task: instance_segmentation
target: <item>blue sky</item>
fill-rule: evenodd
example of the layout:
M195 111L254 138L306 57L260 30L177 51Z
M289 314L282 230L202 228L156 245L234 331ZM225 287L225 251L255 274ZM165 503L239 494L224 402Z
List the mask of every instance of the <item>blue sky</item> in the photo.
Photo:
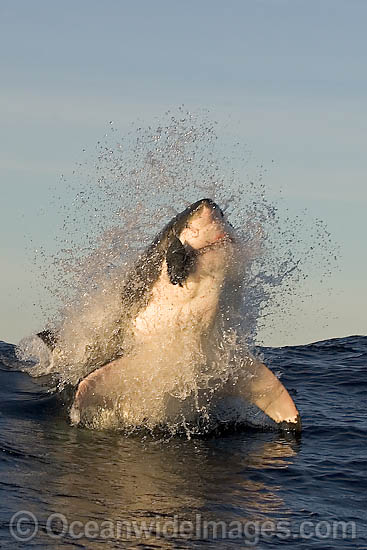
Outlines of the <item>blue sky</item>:
M357 333L366 335L366 214L367 202L365 157L367 122L366 97L367 3L362 0L312 0L170 1L111 1L102 3L90 0L56 2L3 0L0 5L1 80L0 95L1 122L0 133L1 203L0 226L1 267L0 274L0 339L13 342L42 325L35 312L29 249L43 244L51 229L38 213L41 208L52 210L52 188L59 184L61 174L70 174L81 157L83 148L92 149L104 133L109 120L113 120L122 133L135 119L146 125L159 115L182 104L189 110L209 109L213 120L232 122L236 133L268 171L265 181L271 195L278 196L280 188L288 207L296 213L306 207L311 215L322 218L340 246L340 269L331 277L334 294L311 299L302 308L297 327L279 326L279 334L262 334L265 344L292 344Z

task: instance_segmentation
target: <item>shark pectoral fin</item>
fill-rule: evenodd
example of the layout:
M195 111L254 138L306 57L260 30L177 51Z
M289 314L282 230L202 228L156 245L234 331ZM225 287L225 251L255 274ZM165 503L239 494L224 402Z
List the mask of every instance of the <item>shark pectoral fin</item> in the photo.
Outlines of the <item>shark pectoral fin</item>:
M268 367L261 363L255 361L245 369L250 376L239 380L237 384L237 390L251 403L255 405L261 410L282 429L291 429L297 431L301 431L301 422L299 413L290 395L284 386Z
M73 424L79 424L83 414L87 411L95 411L98 409L112 409L123 392L123 381L121 375L121 370L123 358L114 361L94 371L79 383L72 407L70 413L70 417Z
M171 283L175 285L179 284L181 286L188 276L194 264L195 256L193 251L184 246L178 238L174 237L166 252L167 271Z

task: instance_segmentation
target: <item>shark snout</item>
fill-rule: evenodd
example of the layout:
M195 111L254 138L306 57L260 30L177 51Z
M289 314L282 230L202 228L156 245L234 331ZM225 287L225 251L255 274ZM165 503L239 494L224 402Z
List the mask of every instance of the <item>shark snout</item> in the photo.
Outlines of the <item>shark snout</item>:
M210 199L201 199L196 205L187 221L186 225L181 233L180 238L181 242L189 245L194 249L198 250L219 242L225 240L233 240L231 228L219 206Z

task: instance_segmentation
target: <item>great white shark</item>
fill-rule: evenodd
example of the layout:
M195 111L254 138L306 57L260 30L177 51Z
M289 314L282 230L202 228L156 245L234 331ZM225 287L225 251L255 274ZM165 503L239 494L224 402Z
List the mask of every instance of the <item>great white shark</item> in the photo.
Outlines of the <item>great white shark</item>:
M239 248L234 230L217 204L210 199L202 199L191 205L169 222L140 257L124 283L121 295L121 319L115 326L103 360L94 352L92 363L77 385L70 412L71 423L91 425L102 411L117 411L120 419L127 421L132 418L137 422L140 417L133 412L139 400L132 400L132 383L149 391L149 380L156 369L163 383L172 389L176 378L182 380L183 362L192 362L194 377L207 380L192 397L178 398L177 390L164 400L164 415L157 415L157 424L163 418L185 418L185 422L193 422L205 409L205 414L229 422L248 422L250 409L260 425L266 418L272 426L287 430L301 431L300 415L286 388L267 366L245 351L239 368L231 371L230 364L235 360L227 354L228 368L226 373L218 367L218 354L223 345L223 336L230 330L234 315L241 314L241 276ZM38 334L56 356L59 352L57 333L46 330ZM151 407L145 406L141 415L142 424L146 421L146 416L156 414L154 399L159 399L153 394ZM146 399L140 391L140 400Z

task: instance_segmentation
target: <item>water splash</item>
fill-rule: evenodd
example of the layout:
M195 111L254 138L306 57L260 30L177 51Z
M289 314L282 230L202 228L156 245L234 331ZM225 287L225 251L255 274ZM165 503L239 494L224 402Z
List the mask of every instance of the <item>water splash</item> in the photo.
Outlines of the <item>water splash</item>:
M193 399L188 408L197 410L203 407L198 396L201 391L215 393L215 380L224 384L235 365L235 371L243 367L244 350L252 349L259 330L289 311L289 300L307 294L307 277L316 265L322 279L333 269L334 251L329 234L321 220L313 224L304 216L292 217L282 209L279 201L270 200L263 180L264 170L262 166L257 167L255 177L248 174L248 155L238 143L231 146L231 153L225 154L215 129L216 125L205 115L194 115L181 108L174 114L168 112L154 128L133 128L122 138L112 122L103 140L97 143L96 152L77 167L70 180L62 177L58 210L62 213L56 253L50 254L40 248L35 260L44 276L44 283L54 308L49 314L48 327L57 327L63 343L61 355L51 362L44 350L32 350L34 355L42 354L34 374L57 373L60 386L75 384L92 370L114 358L115 349L111 349L111 335L121 320L121 292L130 266L166 222L189 204L205 196L210 197L221 206L233 226L241 244L240 314L231 319L232 326L223 330L214 369L208 374L202 366L205 360L182 355L179 368L173 371L182 373L182 380L174 380L172 374L172 360L163 362L154 372L145 372L141 361L139 376L136 370L126 371L126 387L134 386L124 403L130 425L146 424L150 429L164 421L169 402ZM111 425L121 420L121 416L107 414L93 425ZM174 426L189 424L187 407L180 407L181 420L175 417ZM125 353L132 353L131 343L125 338ZM29 341L20 346L30 354Z

